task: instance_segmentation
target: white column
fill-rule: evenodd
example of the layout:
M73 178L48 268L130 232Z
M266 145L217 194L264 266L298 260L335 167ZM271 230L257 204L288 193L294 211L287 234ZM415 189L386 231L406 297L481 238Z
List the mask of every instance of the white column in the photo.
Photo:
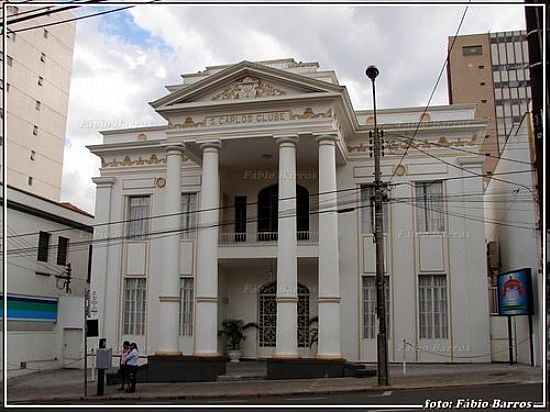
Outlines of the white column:
M276 140L279 145L278 210L279 214L278 220L277 285L277 320L275 357L282 358L298 358L297 325L297 230L296 215L297 211L296 204L296 145L298 141L298 135L289 136L277 136Z
M179 316L179 267L180 235L177 231L173 233L167 233L162 242L164 261L163 270L157 274L161 282L161 292L159 296L159 327L158 346L155 354L159 356L176 356L181 355L179 348L179 330L178 326ZM176 230L181 224L181 170L183 146L168 146L167 151L167 161L166 176L164 217L162 226L165 231Z
M219 152L221 145L220 141L215 141L202 144L203 155L202 164L202 173L198 227L198 242L196 296L196 334L194 356L219 356L217 348L218 314L218 243L220 194L219 165Z
M111 219L111 201L112 187L116 179L115 177L97 177L92 179L96 186L95 227L93 237L94 243L99 245L93 248L92 259L91 289L97 292L98 298L100 336L107 337L109 345L115 346L118 339L118 333L116 327L120 314L119 300L117 295L107 287L108 283L109 277L119 277L121 273L109 273L109 239L111 235L110 225ZM111 295L107 294L111 291Z
M328 359L342 359L340 339L340 279L339 264L338 225L337 202L336 161L335 144L337 140L337 135L322 135L317 138L319 145L319 278L318 282L319 286L318 308L319 312L318 357Z

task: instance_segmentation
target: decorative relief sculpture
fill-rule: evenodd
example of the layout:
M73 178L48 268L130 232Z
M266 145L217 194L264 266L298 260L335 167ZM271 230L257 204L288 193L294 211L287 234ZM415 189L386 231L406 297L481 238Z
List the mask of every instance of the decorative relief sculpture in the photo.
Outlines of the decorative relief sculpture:
M422 149L427 148L455 147L472 146L476 146L478 137L475 133L470 140L466 141L459 138L457 140L451 141L447 140L447 138L443 136L439 137L438 142L420 141L413 142L412 148L417 147ZM386 141L384 148L386 154L399 154L406 150L408 146L407 142L402 141L408 138L404 136L402 139L393 139L393 142L390 142L391 137L387 135L385 136ZM347 148L349 153L363 153L370 152L374 147L370 144L360 143L356 145L348 145Z
M169 129L192 128L204 126L204 122L194 122L194 121L191 117L187 117L184 122L185 123L180 123L172 124L174 123L169 123L167 127Z
M272 85L260 79L248 76L235 82L214 96L211 100L230 100L249 99L263 97L269 97L287 94L285 92L276 88Z
M294 120L312 119L321 118L332 118L333 116L332 112L332 108L330 108L324 113L315 113L311 107L306 107L303 113L304 114L295 114L291 115L291 119Z
M125 156L123 160L118 160L115 158L110 162L103 160L103 158L101 162L102 168L115 167L128 167L133 166L156 165L166 163L166 158L159 158L156 154L152 154L149 159L143 159L141 156L134 160L129 156ZM185 155L183 159L185 161Z

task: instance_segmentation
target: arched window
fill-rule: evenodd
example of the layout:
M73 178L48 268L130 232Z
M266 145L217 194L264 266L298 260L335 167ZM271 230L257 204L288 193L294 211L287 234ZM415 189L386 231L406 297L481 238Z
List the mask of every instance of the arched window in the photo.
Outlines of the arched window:
M258 195L258 221L257 225L258 237L259 241L277 240L278 224L278 184L274 184L261 190ZM296 211L298 240L307 240L309 236L309 191L304 187L297 184L296 189L297 210Z
M259 292L259 343L261 347L275 347L276 343L276 332L277 306L276 302L277 286L277 282L271 282L264 285ZM298 347L309 347L309 303L310 293L308 287L299 283L298 284L297 330L298 342Z

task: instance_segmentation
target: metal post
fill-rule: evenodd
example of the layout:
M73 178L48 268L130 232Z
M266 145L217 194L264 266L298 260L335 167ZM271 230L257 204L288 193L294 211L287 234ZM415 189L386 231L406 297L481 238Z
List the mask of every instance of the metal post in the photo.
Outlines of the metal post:
M377 124L375 80L379 73L378 69L373 66L369 66L366 71L366 75L371 79L373 92L374 122L374 152L375 168L374 175L375 179L374 186L375 220L375 231L374 235L376 251L376 309L379 326L377 337L377 363L378 385L389 385L387 348L385 294L384 241L383 214L382 206L384 190L384 185L381 180L381 170L380 166L381 148L380 136Z
M512 324L511 319L513 318L509 315L507 316L508 330L508 339L509 359L509 365L513 365L514 362L513 357L513 345L512 328Z
M403 345L402 366L402 370L404 376L406 373L406 352L407 344L405 339L403 339Z
M88 310L89 306L88 303L89 295L89 291L86 287L85 291L84 302L84 324L83 328L84 332L84 397L87 397L87 371L88 367L87 356L87 333L88 335L87 324Z

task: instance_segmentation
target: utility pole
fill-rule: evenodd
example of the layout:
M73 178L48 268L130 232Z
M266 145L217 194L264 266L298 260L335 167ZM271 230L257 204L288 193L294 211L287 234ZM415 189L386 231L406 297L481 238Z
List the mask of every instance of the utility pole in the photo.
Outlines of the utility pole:
M377 337L377 373L379 385L389 385L387 336L386 329L385 285L385 271L383 213L383 203L385 186L381 179L381 167L380 169L381 147L380 135L377 124L375 80L380 71L374 66L369 66L366 70L366 74L372 82L373 93L374 121L374 154L375 168L374 175L375 179L374 186L375 226L374 236L376 252L376 312L379 325Z

